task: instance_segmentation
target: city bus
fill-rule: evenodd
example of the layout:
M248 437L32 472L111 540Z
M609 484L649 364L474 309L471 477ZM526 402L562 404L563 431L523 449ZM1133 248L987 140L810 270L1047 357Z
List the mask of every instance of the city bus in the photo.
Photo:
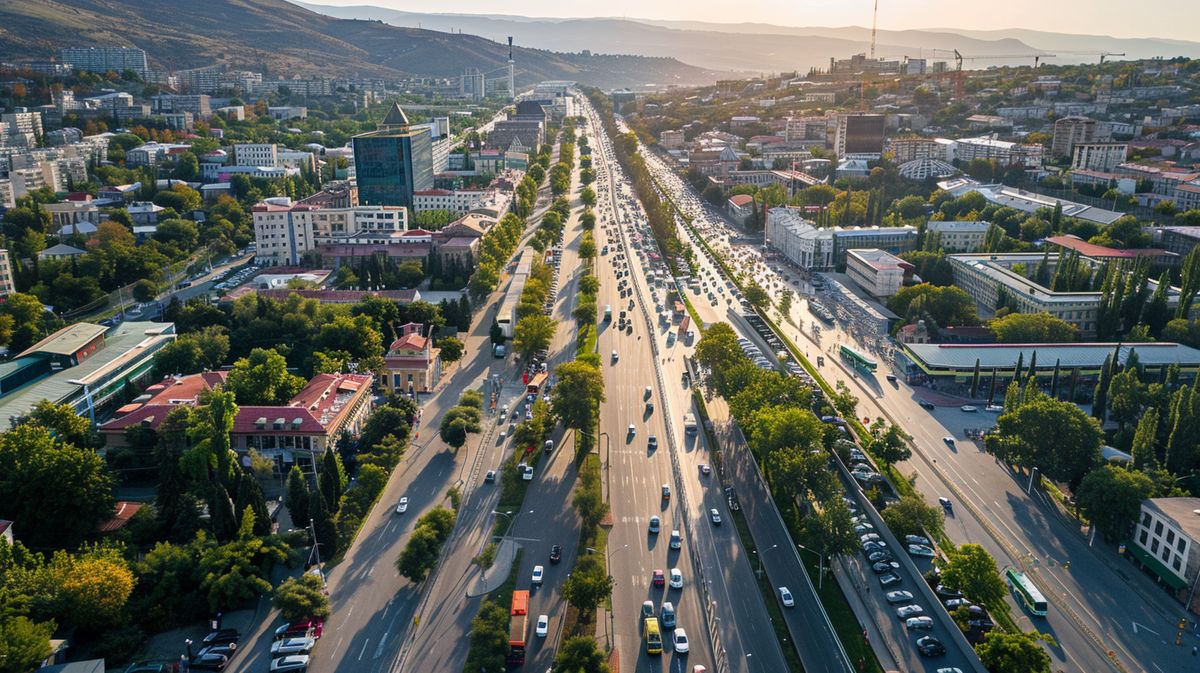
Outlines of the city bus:
M1044 597L1030 579L1023 573L1009 566L1005 571L1005 578L1014 597L1033 615L1043 617L1047 615L1047 603Z
M548 378L548 372L537 372L529 381L527 385L527 395L536 395L540 394L541 390L545 385Z
M852 362L856 368L862 369L869 372L874 372L877 368L877 364L875 360L859 352L847 345L843 344L840 347L840 353L842 357Z
M660 629L658 619L654 617L648 617L644 619L644 636L646 643L646 652L650 655L661 655L663 652L663 643Z
M513 592L510 613L510 630L509 639L510 651L506 662L511 666L518 666L524 664L525 660L526 637L527 631L529 590L519 590Z

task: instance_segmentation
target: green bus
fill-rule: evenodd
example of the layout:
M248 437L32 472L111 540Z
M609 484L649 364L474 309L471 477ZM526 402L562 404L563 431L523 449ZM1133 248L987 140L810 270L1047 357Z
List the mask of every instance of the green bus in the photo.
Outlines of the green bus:
M843 344L840 347L840 353L842 357L852 362L855 367L870 372L875 372L877 368L877 364L875 360L859 352L847 345Z
M1012 567L1007 567L1005 571L1006 580L1013 595L1031 614L1043 617L1047 615L1047 602L1038 589L1026 575Z

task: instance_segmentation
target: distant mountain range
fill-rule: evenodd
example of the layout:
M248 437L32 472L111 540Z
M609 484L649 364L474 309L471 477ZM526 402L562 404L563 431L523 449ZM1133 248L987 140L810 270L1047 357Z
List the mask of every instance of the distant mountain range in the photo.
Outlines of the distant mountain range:
M136 46L146 50L153 69L172 70L218 65L266 72L274 76L311 75L398 78L409 76L453 77L472 67L488 73L507 66L508 45L481 36L395 26L377 21L338 19L279 0L0 0L0 59L8 61L55 57L63 46ZM604 88L642 85L647 83L693 85L715 81L721 74L672 59L641 56L588 57L577 53L557 53L522 42L514 51L517 84L527 84L546 79L567 79Z
M515 16L408 12L367 5L336 7L297 2L301 6L330 16L379 20L394 25L445 31L461 31L498 40L510 35L522 46L563 51L633 54L674 58L704 68L750 72L808 71L810 67L828 67L830 57L843 58L869 50L870 29L854 26L838 28L781 26L759 23L724 23L606 18L562 19ZM1118 38L1016 29L978 31L947 29L878 31L876 52L877 56L923 58L953 62L953 48L969 58L964 67L982 68L993 65L1031 65L1034 54L1053 53L1058 57L1042 60L1046 63L1066 64L1098 61L1100 52L1124 52L1126 59L1183 56L1200 58L1200 42L1152 38Z

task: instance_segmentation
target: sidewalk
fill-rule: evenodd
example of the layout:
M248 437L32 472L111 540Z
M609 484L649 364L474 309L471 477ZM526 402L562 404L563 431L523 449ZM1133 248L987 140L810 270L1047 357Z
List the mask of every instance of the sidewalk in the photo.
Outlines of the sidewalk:
M868 642L879 660L880 665L886 670L899 670L895 655L891 648L891 644L883 635L873 617L874 613L867 607L860 594L859 584L855 578L854 570L849 567L850 563L844 557L838 557L836 561L837 573L830 567L829 574L835 577L858 622L863 628Z
M511 571L514 558L516 557L519 546L513 539L505 538L498 544L495 561L492 566L483 571L472 587L467 592L467 597L472 598L484 595L493 591L503 584L507 579Z

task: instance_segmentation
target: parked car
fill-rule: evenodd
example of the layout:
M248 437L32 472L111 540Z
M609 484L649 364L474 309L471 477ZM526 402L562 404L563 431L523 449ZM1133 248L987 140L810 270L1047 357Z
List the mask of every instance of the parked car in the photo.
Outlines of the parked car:
M885 593L885 599L891 604L898 604L907 602L912 600L913 596L911 592L902 590L898 590Z
M310 660L310 655L292 655L281 658L274 659L270 666L271 673L289 673L306 671Z
M903 620L913 617L924 615L924 610L922 606L914 604L900 607L896 611L897 617Z
M935 593L942 599L945 600L955 598L962 598L963 594L942 584L938 584L935 589Z
M225 669L229 660L227 656L220 654L202 652L193 657L190 661L190 668L196 670L202 670L221 671Z
M905 539L906 544L913 544L920 545L931 546L931 542L926 538L922 536L914 535L906 535L904 539Z
M903 579L898 575L893 573L890 573L879 576L878 578L881 585L885 587L901 583Z
M273 657L295 654L308 654L315 647L316 639L309 637L293 637L275 641L271 646L271 653Z
M934 551L930 546L915 544L911 544L907 546L907 550L910 555L921 557L932 558L936 555Z
M540 585L543 583L544 575L544 566L540 565L535 565L533 569L531 580L531 585Z
M867 557L872 563L885 562L883 561L890 562L894 561L894 558L890 551L886 550L876 550L876 551L869 553Z
M211 632L202 639L201 644L205 646L233 643L237 643L240 639L240 634L237 629L229 628L223 628Z
M790 591L787 587L779 587L778 591L779 591L781 602L786 607L794 607L794 599Z
M892 561L880 561L872 564L872 570L877 574L893 572L899 569L900 565L898 562Z
M961 411L969 413L974 413L978 412L978 407L971 405L962 405L960 408Z
M535 630L537 636L545 638L548 634L548 615L543 614L538 617Z
M931 617L927 616L918 616L914 617L911 617L905 620L906 628L910 630L932 630L933 626L933 621Z

